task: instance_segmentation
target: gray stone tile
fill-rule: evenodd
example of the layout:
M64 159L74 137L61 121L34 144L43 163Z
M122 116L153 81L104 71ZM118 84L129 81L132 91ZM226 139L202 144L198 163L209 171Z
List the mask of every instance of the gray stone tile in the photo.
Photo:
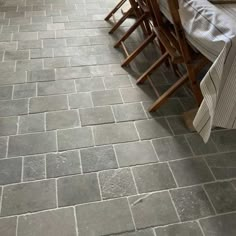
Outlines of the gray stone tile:
M124 169L112 170L108 170L100 172L99 173L99 180L101 188L102 198L105 199L117 198L131 195L135 195L137 193L135 188L135 184L132 175L131 170L128 168L122 168Z
M80 169L80 163L78 151L66 151L68 152L64 152L55 154L47 154L46 158L46 162L47 178L52 178L56 177L69 175L80 174L81 170Z
M44 58L49 58L53 57L53 49L51 48L46 48L42 49L31 49L30 51L30 55L31 59Z
M162 227L155 229L156 236L194 236L203 236L203 235L199 226L196 222L185 222L187 223L176 224L168 226Z
M0 160L0 185L10 184L15 183L17 183L21 181L21 175L22 163L22 159L20 158L15 158L11 159L4 159Z
M73 208L63 208L65 209L60 209L32 214L27 215L19 217L18 230L18 236L32 236L30 235L39 236L43 235L46 236L76 236L76 225L74 215Z
M236 223L235 225L236 217L236 213L232 213L230 214L218 216L213 217L200 220L200 223L205 234L205 235L210 236L220 236L225 235L230 236L234 236L236 231Z
M38 132L43 132L44 130L44 114L32 114L30 115L20 116L19 125L19 134L29 133Z
M20 60L16 62L16 71L35 71L42 70L43 68L43 63L42 59L32 59L30 60Z
M181 221L185 221L192 220L213 215L214 215L214 211L208 199L206 194L201 186L194 186L196 187L191 187L173 190L171 190L171 195L175 205L178 213L180 217Z
M0 100L10 100L12 96L12 94L13 86L3 86L5 87L0 87Z
M76 110L70 110L68 111L62 111L54 112L50 112L46 114L46 129L49 130L60 129L77 127L81 125L80 124L78 114Z
M105 146L101 147L97 147L85 149L83 149L80 151L81 155L81 159L83 171L84 173L110 169L114 169L118 167L118 166L113 148L111 147L113 146Z
M214 183L205 185L204 187L216 210L217 213L224 213L231 212L236 210L236 191L233 186L232 183L228 182L217 182L219 183Z
M104 84L103 82L103 78L99 77L98 78L94 78L92 79L88 78L84 78L76 80L76 88L78 92L85 92L96 91L105 90Z
M44 181L31 182L27 183L23 183L15 185L6 186L3 192L2 205L1 216L7 216L26 213L30 212L40 211L53 208L56 208L56 189L55 180L42 180Z
M58 95L56 96L52 96L38 97L32 98L30 99L29 108L29 112L32 113L44 112L60 110L66 110L68 109L67 100L67 96L65 95Z
M44 39L43 42L43 47L46 48L52 48L65 47L66 45L66 43L64 39Z
M214 132L213 132L211 136L219 151L223 152L230 151L236 151L236 141L235 143L236 131L234 130L222 130L224 131Z
M71 66L84 66L95 65L97 64L96 57L95 55L86 55L86 57L80 56L73 56L71 59Z
M28 60L29 58L29 50L20 50L16 51L5 51L4 59L5 61L14 60L14 61L17 60Z
M141 195L132 197L129 198L130 205L133 215L135 223L137 229L140 229L149 227L158 226L175 223L179 221L170 197L169 193L167 192L159 192L161 193L157 193Z
M68 22L69 20L68 21L68 16L53 16L53 23L59 23ZM68 43L67 46L69 46Z
M37 32L14 32L13 35L13 41L19 41L32 40L36 40L38 39L38 35Z
M158 161L157 157L151 144L149 141L144 141L140 142L136 142L121 144L114 145L119 164L121 167L128 166L143 164L150 163L154 163Z
M23 177L23 181L29 181L43 179L46 177L45 168L46 165L45 160L45 156L43 155L37 155L35 156L30 156L24 157Z
M14 72L15 70L15 61L8 61L6 62L0 62L0 71L3 72L11 72L9 71Z
M75 94L72 94L68 96L69 98L69 104L71 108L85 108L92 107L93 105L91 97L91 94L89 93L79 93Z
M47 69L51 69L55 68L66 67L70 66L70 62L69 57L60 57L58 58L45 58L44 61L44 68Z
M17 42L0 42L0 50L2 51L6 50L9 51L13 51L17 49Z
M128 87L132 87L132 85L128 76L126 75L116 75L118 76L109 77L105 77L104 80L106 88L109 89L121 88Z
M39 39L55 39L55 32L53 31L40 31L39 34ZM46 48L47 50L47 47Z
M44 96L49 95L62 94L75 93L75 85L73 80L65 81L66 80L62 80L60 81L44 82L38 83L38 96Z
M213 181L214 179L209 169L203 159L197 158L193 158L195 159L189 159L171 162L170 165L176 180L179 186L184 186L198 184Z
M93 137L92 136L92 132L91 128L84 127L84 128L69 129L65 130L61 130L57 132L58 144L58 149L61 151L73 149L77 149L82 148L89 147L94 145Z
M164 164L155 164L143 166L136 167L132 168L135 180L139 193L153 192L154 191L167 189L176 187L176 185L172 174L167 164L163 163Z
M235 178L236 176L236 157L235 159L236 153L234 152L230 152L232 153L216 154L213 156L208 156L205 158L209 167L213 173L217 180L218 179L222 179Z
M54 132L44 132L46 133L42 133L28 134L22 135L10 136L9 143L8 156L10 157L28 155L38 154L56 151L57 150L56 145L56 133Z
M191 133L191 132L187 127L184 122L184 120L182 116L177 116L175 117L168 117L167 120L171 128L175 135L179 135L184 134Z
M68 79L85 78L90 77L90 69L87 67L71 67L69 68L57 68L56 71L56 79L59 80L64 79Z
M6 42L11 41L12 34L10 33L0 33L0 42Z
M97 145L101 145L115 143L129 142L138 140L138 136L136 130L133 123L121 123L119 124L109 124L97 126L94 127L94 131L95 143Z
M116 121L120 122L127 121L140 120L145 119L147 118L141 104L139 103L135 103L131 104L127 104L117 105L112 106L113 111L115 116Z
M120 236L154 236L154 233L152 229L144 229L146 230L141 230L133 232L129 232L120 234L118 234ZM113 236L118 235L117 234L116 234L114 235Z
M77 206L76 209L76 213L78 224L79 231L81 236L94 236L115 234L134 230L134 226L132 220L131 213L130 213L128 204L126 199L115 199L117 200L106 201ZM112 217L110 216L112 211Z
M79 113L80 113L81 122L82 126L94 125L98 124L113 123L114 121L114 119L111 107L107 106L108 107L98 107L92 108L80 109Z
M60 48L54 48L54 57L67 57L74 56L79 54L79 52L78 48L74 47L62 47ZM73 59L72 61L73 57L71 60L71 65L74 66L72 63Z
M9 218L4 218L0 219L0 224L1 234L5 236L15 236L16 234L17 217L11 217Z
M57 180L58 188L58 203L60 207L65 206L74 205L91 202L98 201L101 199L99 189L97 175L95 174L88 174L84 175L80 175L68 177L61 178Z
M32 16L32 21L33 25L34 23L38 24L45 23L51 23L52 21L51 17L43 16Z
M46 30L46 25L42 24L33 25L31 24L22 24L24 25L20 25L20 32L28 32L41 31ZM36 33L32 34L35 35L35 34Z
M20 100L16 100L0 101L0 117L14 116L19 115L23 115L28 113L28 100L26 99L22 99Z
M33 71L28 73L28 76L27 81L30 82L48 81L54 81L55 79L55 70L43 70L39 71Z
M120 90L107 90L103 91L96 91L92 92L92 97L94 105L97 106L109 105L122 103L122 99L120 94L119 91Z
M148 120L138 121L135 123L141 139L149 139L165 137L170 136L172 135L171 131L165 119L161 118L157 119L152 119Z
M26 72L20 71L22 72L1 72L0 83L0 85L9 85L13 84L24 83L26 82L26 78L27 78Z
M184 136L172 136L174 137L170 137L158 139L153 140L152 142L158 156L159 160L164 161L166 161L178 159L185 158L193 156L192 152Z
M215 153L217 152L217 149L211 138L207 143L204 143L203 139L202 138L199 134L195 133L187 135L186 134L186 138L187 138L190 145L195 155L201 155Z
M182 105L179 101L179 99L172 98L170 99L158 109L161 114L165 116L180 115L184 112L184 109Z
M36 95L36 84L34 83L26 83L24 84L14 85L14 91L13 98L16 99L24 98L35 97Z
M42 48L42 44L41 40L29 40L25 41L19 41L18 44L18 49L22 50L27 49L40 49Z
M142 87L134 88L124 88L120 90L121 92L121 94L124 100L124 102L128 103L131 102L138 102L149 101L155 99L156 97L152 89L153 88L151 88L147 86L140 86Z
M0 137L0 158L5 158L6 156L7 148L8 138L6 137Z
M5 118L0 118L0 136L3 136L12 135L16 134L17 130L17 126L18 118L16 117L3 117Z

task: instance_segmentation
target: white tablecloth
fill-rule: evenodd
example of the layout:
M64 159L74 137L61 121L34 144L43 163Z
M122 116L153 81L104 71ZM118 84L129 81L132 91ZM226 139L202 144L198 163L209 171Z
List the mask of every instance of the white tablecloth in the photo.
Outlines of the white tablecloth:
M227 128L231 129L236 127L236 4L214 4L214 5L206 0L179 0L180 10L180 14L187 37L196 48L204 55L214 63L201 82L201 89L204 99L194 120L194 126L203 138L206 143L210 137L211 131L214 126ZM170 17L166 0L160 0L161 10L167 17Z

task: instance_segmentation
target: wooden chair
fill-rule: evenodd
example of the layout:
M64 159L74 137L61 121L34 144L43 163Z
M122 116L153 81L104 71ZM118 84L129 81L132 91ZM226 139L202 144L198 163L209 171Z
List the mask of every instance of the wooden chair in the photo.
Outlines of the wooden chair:
M136 21L129 29L118 41L114 46L116 48L122 46L123 49L126 55L126 59L125 60L121 65L121 66L125 66L129 64L150 42L152 42L155 37L156 36L152 33L149 21L151 17L150 15L151 13L151 3L150 5L151 0L137 0L132 2L133 7L135 10L137 17ZM140 25L141 27L144 35L148 37L140 44L136 50L130 54L127 49L125 45L125 40L129 38L130 36Z
M156 21L154 26L153 31L158 40L162 46L163 54L137 81L137 85L143 83L147 80L154 70L161 66L168 58L175 66L176 69L179 64L183 64L187 72L183 75L177 70L180 78L163 94L154 102L149 109L150 112L157 110L161 105L165 103L172 94L185 83L189 82L197 103L199 106L202 100L202 95L199 87L197 81L197 76L202 68L203 69L209 61L205 57L199 53L196 53L196 50L191 47L185 36L184 30L182 26L181 19L179 13L179 7L178 0L167 0L172 21L168 21L162 14L160 8L158 0L152 0L151 3L151 8ZM153 86L153 83L150 84Z

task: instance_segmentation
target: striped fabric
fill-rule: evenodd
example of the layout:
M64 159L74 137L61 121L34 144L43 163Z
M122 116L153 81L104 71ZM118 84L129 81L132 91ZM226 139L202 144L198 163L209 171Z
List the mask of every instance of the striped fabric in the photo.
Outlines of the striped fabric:
M181 20L188 39L200 52L213 62L213 64L201 83L201 89L204 99L194 120L194 126L203 138L206 143L210 136L213 127L236 128L236 4L213 4L206 0L179 0ZM166 0L160 0L161 7L161 11L170 19L167 2Z

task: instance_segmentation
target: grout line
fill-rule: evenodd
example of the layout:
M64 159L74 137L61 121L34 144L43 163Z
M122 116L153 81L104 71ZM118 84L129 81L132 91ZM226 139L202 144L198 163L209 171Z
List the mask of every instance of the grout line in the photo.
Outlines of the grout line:
M98 183L99 190L101 201L105 200L103 198L101 187L99 176L99 174L97 171L96 175Z
M18 232L19 220L19 216L17 216L16 221L16 233L15 231L16 235L17 236L18 236Z
M178 183L173 172L169 163L168 161L167 164L172 175L174 180L177 187L177 188L181 187L178 185Z
M76 209L74 205L73 210L75 221L75 226L76 236L79 236L78 227L78 223L76 213Z
M134 218L133 213L131 207L131 205L128 199L128 197L126 198L129 208L129 209L131 216L134 227L135 231L137 231L137 229Z
M206 235L205 234L205 233L202 227L200 222L198 221L200 220L196 220L197 223L200 229L203 236L208 236Z
M175 204L171 194L169 190L168 189L168 193L171 200L172 204L174 208L179 221L180 223L181 221L181 220L180 216L178 212Z
M121 168L123 167L120 167L120 165L117 154L115 147L115 146L113 143L112 146L115 156L116 162L117 160L118 169Z
M55 179L55 186L56 190L55 188L56 192L55 190L56 198L56 208L58 209L59 208L58 204L59 206L58 201L58 181L57 180L59 179Z
M24 182L24 165L25 159L24 161L25 157L20 157L22 158L21 165L22 163L21 170L21 182L20 183Z
M44 173L45 171L44 175L46 181L47 178L47 162L46 153L44 156Z
M19 133L19 130L20 126L19 128L20 124L20 120L21 116L18 116L17 119L17 126L16 135L20 134Z
M133 171L133 169L134 168L130 167L131 174L133 179L136 191L137 194L139 194L138 187L137 188L137 183L136 183Z
M204 184L202 184L202 188L206 195L214 211L215 215L217 215L217 212L212 201L211 200L211 199L205 188Z

